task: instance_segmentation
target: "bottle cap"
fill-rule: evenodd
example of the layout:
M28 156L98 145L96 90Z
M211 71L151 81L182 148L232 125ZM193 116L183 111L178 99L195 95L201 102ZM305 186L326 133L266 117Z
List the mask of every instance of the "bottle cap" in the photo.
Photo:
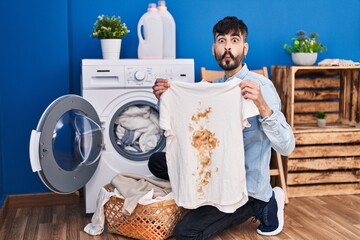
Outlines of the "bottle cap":
M158 0L158 8L161 9L165 9L166 11L167 7L166 6L166 2L164 0L160 0L159 2Z
M157 11L156 4L157 3L149 3L148 7L148 11Z

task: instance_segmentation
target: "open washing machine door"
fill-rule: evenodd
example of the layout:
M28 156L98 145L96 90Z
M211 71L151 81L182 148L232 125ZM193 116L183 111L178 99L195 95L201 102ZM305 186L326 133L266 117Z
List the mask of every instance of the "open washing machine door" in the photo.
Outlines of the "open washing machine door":
M37 129L32 131L30 141L29 151L32 170L37 173L45 185L51 190L58 193L71 193L81 188L87 183L94 173L98 165L103 144L103 137L100 124L100 119L92 105L87 101L81 97L76 95L66 95L57 99L49 105L43 114L38 124Z

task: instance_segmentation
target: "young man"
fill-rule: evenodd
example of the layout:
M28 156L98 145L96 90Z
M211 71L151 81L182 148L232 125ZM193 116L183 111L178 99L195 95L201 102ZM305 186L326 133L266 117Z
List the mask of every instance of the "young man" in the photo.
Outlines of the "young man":
M248 30L243 21L235 17L226 17L213 26L214 42L212 49L213 54L220 67L226 72L224 77L213 82L223 82L230 81L236 77L242 79L240 83L241 93L245 99L251 99L258 109L260 114L247 119L251 126L243 130L245 154L246 183L249 196L248 202L233 213L225 213L212 206L203 206L190 211L174 229L174 235L176 239L206 239L230 227L244 222L252 216L260 220L260 225L257 229L258 233L264 235L276 235L282 231L284 218L284 191L278 187L271 189L269 167L272 147L282 155L287 156L292 152L295 146L295 142L292 130L280 110L280 99L271 81L263 76L249 71L243 60L248 53L249 47L247 40ZM155 153L149 158L149 170L158 178L169 179L166 162L165 153ZM157 79L153 87L153 92L158 99L170 86L169 82L165 79Z

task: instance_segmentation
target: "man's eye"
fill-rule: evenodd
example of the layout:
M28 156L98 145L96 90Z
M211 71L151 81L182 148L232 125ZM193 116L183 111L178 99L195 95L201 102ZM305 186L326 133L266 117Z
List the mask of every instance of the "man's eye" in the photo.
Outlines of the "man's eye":
M234 43L238 43L239 41L239 39L234 39L232 40Z

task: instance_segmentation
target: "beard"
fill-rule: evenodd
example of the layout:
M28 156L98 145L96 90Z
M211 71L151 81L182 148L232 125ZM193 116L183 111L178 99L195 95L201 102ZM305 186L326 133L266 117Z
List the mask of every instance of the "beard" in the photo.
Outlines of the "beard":
M217 62L222 69L226 71L231 71L235 69L241 65L244 58L244 53L241 54L235 57L231 52L232 51L227 50L222 54L216 52L216 50L214 50L214 54ZM227 54L229 54L231 58L231 60L225 60L226 53Z

